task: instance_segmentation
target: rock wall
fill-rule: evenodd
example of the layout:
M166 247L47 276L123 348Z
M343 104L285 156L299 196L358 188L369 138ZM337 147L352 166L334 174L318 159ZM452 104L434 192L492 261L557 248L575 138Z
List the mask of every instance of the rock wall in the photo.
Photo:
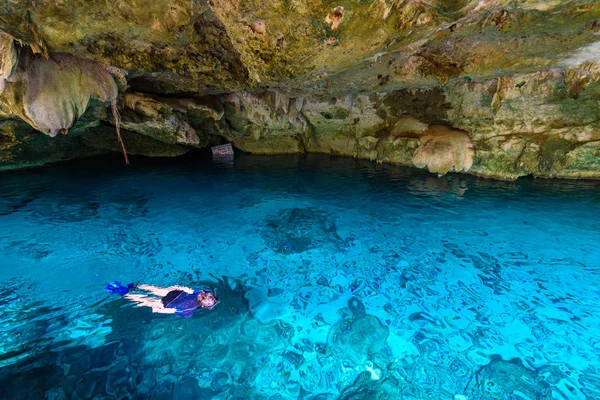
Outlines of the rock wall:
M258 154L320 152L415 166L442 175L452 170L505 180L526 176L600 179L599 93L600 89L600 5L593 1L481 0L377 0L365 1L285 0L268 2L254 0L94 1L16 0L0 4L0 169L25 167L59 160L123 150L113 128L119 124L127 152L151 156L176 156L195 148L230 142L240 150ZM118 113L111 112L111 101Z

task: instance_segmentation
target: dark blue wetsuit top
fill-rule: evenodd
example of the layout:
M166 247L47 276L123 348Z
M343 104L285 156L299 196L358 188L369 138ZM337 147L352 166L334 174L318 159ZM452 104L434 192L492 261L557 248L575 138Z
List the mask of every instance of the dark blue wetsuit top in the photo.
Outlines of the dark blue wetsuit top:
M195 312L199 307L197 299L198 294L204 291L195 291L191 294L185 292L180 290L174 290L169 292L166 296L161 299L162 303L165 308L176 308L176 314L181 316L184 318L188 318L193 316Z

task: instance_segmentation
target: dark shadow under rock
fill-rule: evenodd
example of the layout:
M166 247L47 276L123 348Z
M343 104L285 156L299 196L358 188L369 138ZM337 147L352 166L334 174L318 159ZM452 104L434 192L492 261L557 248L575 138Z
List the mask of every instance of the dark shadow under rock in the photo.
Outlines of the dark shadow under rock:
M285 209L267 217L265 225L261 231L261 235L270 249L278 253L285 254L301 253L311 249L317 248L328 247L335 251L341 250L344 246L344 242L340 237L337 232L335 221L329 214L314 207L298 208Z

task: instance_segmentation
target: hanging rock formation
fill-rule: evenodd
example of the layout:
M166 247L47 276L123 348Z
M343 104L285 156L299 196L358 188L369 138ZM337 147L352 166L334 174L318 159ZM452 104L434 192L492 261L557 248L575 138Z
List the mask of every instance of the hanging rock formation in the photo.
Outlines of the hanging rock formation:
M473 155L472 144L466 132L462 132L457 130L453 130L443 127L436 127L426 131L419 139L419 146L415 151L413 155L412 161L415 166L419 168L427 168L430 172L435 173L441 176L450 171L461 172L469 170L473 163Z
M9 35L5 33L0 32L0 95L4 90L5 82L12 74L17 62L17 55L15 47L14 39Z
M389 0L324 2L320 0L277 0L268 3L252 0L184 0L143 2L136 0L112 3L36 0L17 0L0 3L0 169L37 165L63 159L123 150L116 138L107 134L120 121L125 144L131 143L131 153L153 156L175 156L196 148L229 142L240 150L258 154L319 152L420 167L439 175L452 171L505 179L527 176L600 179L600 3L588 0L556 1L528 0Z
M109 72L100 64L96 62L78 58L72 55L64 53L57 53L48 58L38 55L29 55L21 58L23 68L10 76L10 84L5 97L13 112L36 129L52 137L56 136L59 132L66 134L76 120L80 118L87 109L90 99L106 102L116 99L117 93L117 86Z

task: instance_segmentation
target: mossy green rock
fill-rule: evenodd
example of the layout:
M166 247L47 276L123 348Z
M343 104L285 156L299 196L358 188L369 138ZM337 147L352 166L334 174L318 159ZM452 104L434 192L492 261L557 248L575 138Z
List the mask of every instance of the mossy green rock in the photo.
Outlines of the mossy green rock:
M35 167L54 162L72 159L80 157L89 157L99 155L106 152L85 145L77 135L58 136L54 138L41 134L22 121L7 120L9 121L0 121L0 170L5 170ZM10 138L7 134L15 136Z

